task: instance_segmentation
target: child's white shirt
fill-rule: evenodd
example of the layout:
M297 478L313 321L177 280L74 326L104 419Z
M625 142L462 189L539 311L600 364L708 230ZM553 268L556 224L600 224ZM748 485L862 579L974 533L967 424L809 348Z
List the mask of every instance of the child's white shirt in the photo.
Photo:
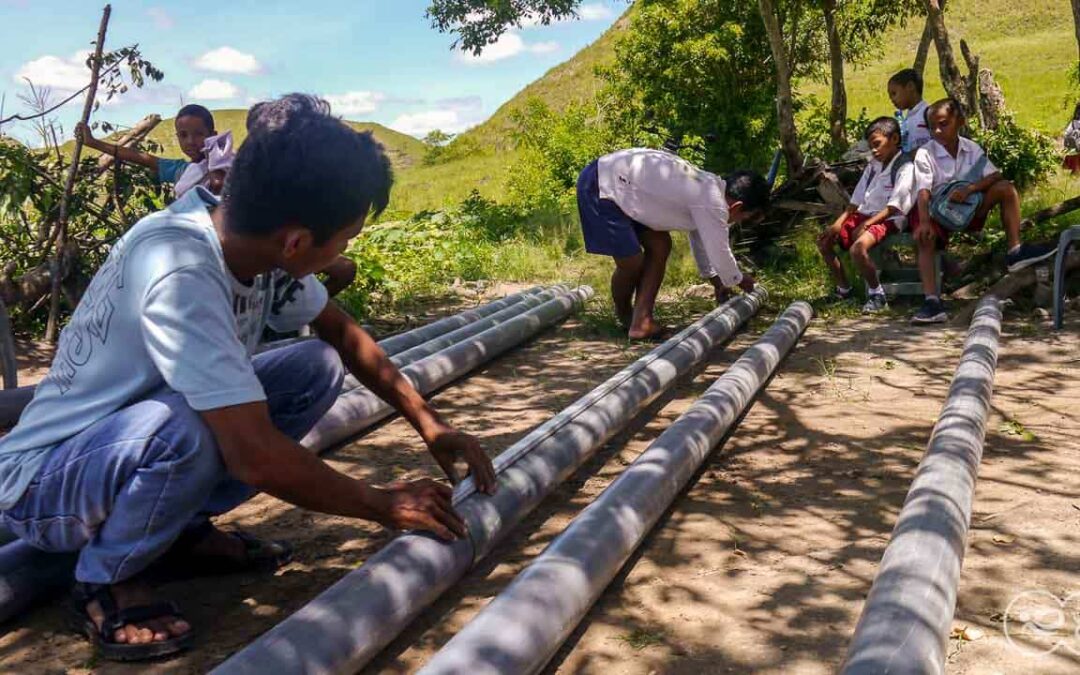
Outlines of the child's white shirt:
M951 156L945 147L935 140L920 148L914 157L916 193L923 190L931 191L938 186L957 180L965 180L973 167L985 153L977 143L964 137L960 137L956 158ZM988 157L980 179L1000 171Z
M716 175L698 168L674 154L654 149L632 148L608 154L598 160L599 197L613 201L626 215L650 229L658 231L686 230L700 274L706 278L719 277L725 286L738 285L743 276L731 250L729 240L728 210L725 182Z
M899 213L888 219L893 221L899 229L903 229L906 223L906 217L915 205L915 168L911 161L903 161L899 151L886 166L878 160L872 158L863 173L852 194L851 203L860 214L872 216L889 207L895 208ZM896 170L895 183L893 179L893 170L897 162L903 162Z
M933 140L925 115L928 105L926 101L922 100L904 114L903 122L904 152L912 154L927 143Z

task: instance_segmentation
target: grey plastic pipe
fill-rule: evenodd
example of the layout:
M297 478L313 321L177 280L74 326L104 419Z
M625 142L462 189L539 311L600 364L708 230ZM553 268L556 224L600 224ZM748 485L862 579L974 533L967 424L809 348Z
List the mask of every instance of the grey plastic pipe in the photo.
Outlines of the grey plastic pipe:
M990 295L980 301L971 324L959 364L952 381L947 398L903 506L860 617L842 671L843 675L866 675L884 673L892 675L923 675L943 673L969 525L977 473L981 459L995 373L1002 317L1000 300Z
M577 310L594 292L589 286L582 286L558 296L489 328L474 336L401 368L401 372L421 394L427 395L519 344ZM307 447L321 451L346 439L392 414L393 408L364 387L343 393L310 433L301 442Z
M401 352L411 349L513 306L548 290L540 285L491 302L390 337L379 341L379 345L387 355L393 357ZM11 428L17 423L20 415L33 397L35 384L0 391L0 428ZM286 346L312 338L304 337L280 340L261 346L258 352ZM347 375L342 391L354 389L361 384L351 375ZM554 286L555 290L565 290L566 286ZM528 307L522 306L518 311L524 311Z
M507 449L494 461L499 478L496 496L477 495L469 478L455 489L454 504L469 526L469 537L447 544L421 533L408 533L394 540L352 572L214 670L219 675L269 672L294 674L351 673L360 669L403 630L408 623L455 583L549 493L640 412L692 368L703 361L714 346L726 340L760 308L764 291L730 300L615 375Z
M791 305L753 346L746 351L685 414L670 426L501 593L469 623L419 672L423 675L458 673L515 675L538 672L550 660L673 501L678 496L720 441L731 431L804 332L814 313L809 305L801 302Z
M530 309L519 302L510 307L525 311L470 338L452 345L402 369L422 394L430 393L522 342L576 310L593 293L590 287L580 287ZM23 541L11 541L0 546L0 622L12 618L43 597L69 586L73 557L36 550ZM336 404L303 441L306 446L320 452L359 432L391 414L394 410L365 388L357 388L340 396ZM363 418L349 418L354 412Z

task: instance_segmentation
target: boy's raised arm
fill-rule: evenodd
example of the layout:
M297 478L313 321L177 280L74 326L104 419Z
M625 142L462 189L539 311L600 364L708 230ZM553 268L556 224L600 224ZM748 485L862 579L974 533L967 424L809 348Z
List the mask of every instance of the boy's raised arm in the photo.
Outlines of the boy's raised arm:
M76 126L75 131L76 137L81 137L84 145L99 152L110 155L122 161L143 166L157 172L159 164L157 157L141 151L96 139L87 125L80 122Z

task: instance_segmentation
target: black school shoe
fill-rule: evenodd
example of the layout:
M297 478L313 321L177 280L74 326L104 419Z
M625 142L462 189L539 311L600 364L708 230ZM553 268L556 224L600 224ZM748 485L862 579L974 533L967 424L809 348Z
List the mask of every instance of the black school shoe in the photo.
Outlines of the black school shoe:
M940 299L931 300L927 299L910 321L914 324L928 324L943 323L949 319L943 303Z
M1052 246L1029 244L1022 244L1018 250L1014 253L1007 254L1006 259L1007 271L1011 273L1016 272L1038 263L1051 257L1057 252L1057 246Z

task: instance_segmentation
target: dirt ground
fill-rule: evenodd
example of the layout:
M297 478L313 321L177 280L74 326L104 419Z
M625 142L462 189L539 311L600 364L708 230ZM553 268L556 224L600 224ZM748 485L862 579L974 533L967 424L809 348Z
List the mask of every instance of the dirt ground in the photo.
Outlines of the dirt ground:
M964 333L946 328L915 331L900 319L817 321L726 445L717 450L695 484L681 497L547 669L554 673L828 673L838 668L902 501L940 409L961 349ZM993 404L956 614L956 626L981 628L980 640L950 640L949 673L1063 673L1080 671L1080 643L1068 644L1043 657L1029 653L1044 644L1024 636L1007 641L1001 620L1012 599L1028 589L1043 589L1063 599L1080 588L1080 311L1074 311L1062 333L1009 314L1001 348ZM294 610L384 545L388 535L372 525L300 511L262 495L221 520L259 536L290 539L297 548L297 560L270 578L242 576L166 585L162 591L179 600L202 635L195 651L174 660L136 667L97 662L85 642L64 632L64 606L60 600L0 629L0 669L4 672L203 673ZM692 402L766 326L769 314L712 355L707 366L684 380L557 491L491 556L421 617L364 672L413 672L492 598ZM433 400L451 421L481 436L493 455L647 350L607 337L574 319L441 392ZM337 452L330 461L344 472L376 481L433 475L436 469L405 422L393 420Z

